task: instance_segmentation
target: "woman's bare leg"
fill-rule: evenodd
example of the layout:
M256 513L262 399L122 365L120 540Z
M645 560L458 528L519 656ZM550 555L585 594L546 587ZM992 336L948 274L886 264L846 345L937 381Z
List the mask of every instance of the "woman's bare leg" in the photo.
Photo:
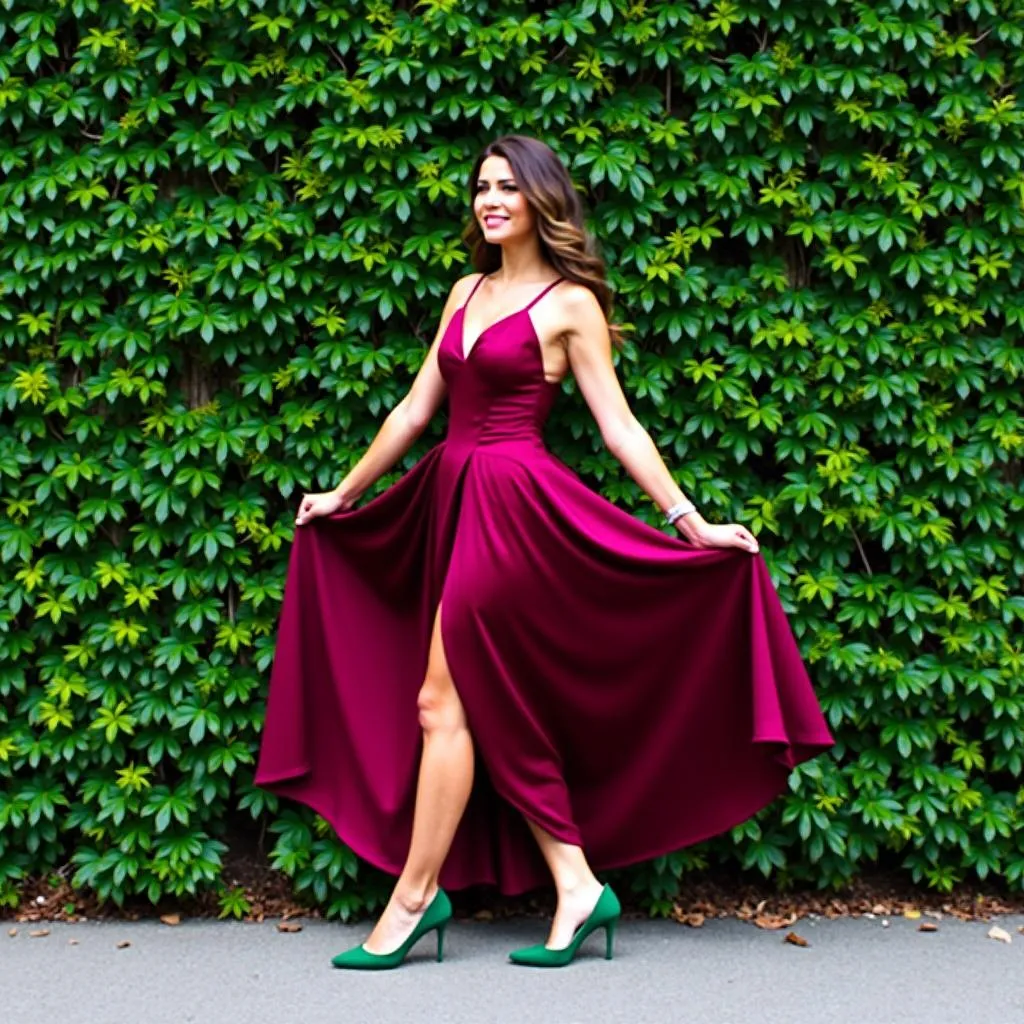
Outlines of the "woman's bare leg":
M474 774L474 751L463 708L448 667L441 638L439 604L434 621L425 679L418 696L419 717L423 733L423 745L418 778L411 842L406 861L387 905L370 936L363 945L367 951L380 954L394 951L407 939L437 891L439 874L470 796Z
M527 817L527 823L536 838L553 877L558 899L556 911L548 938L544 944L553 949L563 948L568 945L578 927L591 913L602 891L603 887L591 870L581 847L565 843L556 839Z

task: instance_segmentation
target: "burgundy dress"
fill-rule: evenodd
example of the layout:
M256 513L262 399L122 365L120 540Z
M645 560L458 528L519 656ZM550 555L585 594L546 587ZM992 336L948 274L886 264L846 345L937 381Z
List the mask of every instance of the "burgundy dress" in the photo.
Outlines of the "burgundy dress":
M547 381L530 309L558 280L521 309L488 326L464 355L464 304L452 317L438 350L439 370L448 385L448 434L391 487L359 507L316 518L294 530L255 784L315 809L358 856L397 875L409 849L421 742L416 696L424 678L435 609L443 597L441 628L448 665L465 710L476 753L474 787L439 880L451 890L485 882L513 895L552 881L524 815L564 842L582 845L594 870L623 866L694 844L743 822L785 790L790 769L834 744L762 556L730 548L699 549L636 518L595 492L545 447L542 429L561 386Z

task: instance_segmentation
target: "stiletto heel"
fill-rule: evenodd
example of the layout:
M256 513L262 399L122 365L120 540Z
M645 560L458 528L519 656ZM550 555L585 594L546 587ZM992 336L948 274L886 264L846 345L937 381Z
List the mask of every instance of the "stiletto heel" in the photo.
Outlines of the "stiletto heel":
M436 929L438 942L437 960L442 961L444 930L452 917L452 909L451 904L445 892L439 888L430 904L408 938L395 950L386 954L376 954L366 950L360 945L336 955L331 961L333 966L352 969L386 969L399 966L415 943L424 935Z
M611 920L605 925L606 935L606 953L605 958L609 960L613 959L613 941L616 924L616 920Z
M508 955L513 963L532 966L549 967L563 966L572 961L586 937L601 926L606 928L606 959L612 959L612 948L615 926L621 914L621 906L610 886L605 885L591 913L579 927L567 946L559 949L551 949L542 944L513 951Z

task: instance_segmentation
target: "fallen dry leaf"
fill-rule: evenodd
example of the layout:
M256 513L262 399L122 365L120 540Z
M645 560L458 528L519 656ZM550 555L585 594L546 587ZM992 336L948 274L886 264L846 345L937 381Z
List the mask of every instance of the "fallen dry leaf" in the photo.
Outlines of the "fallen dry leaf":
M120 949L129 947L131 944L131 940L121 940L116 943L116 948Z
M796 933L791 931L785 936L784 941L798 946L804 947L809 946L808 941Z
M917 931L931 932L935 932L938 930L938 926L936 924L929 922L922 922L918 927Z
M706 919L705 914L697 912L691 913L682 913L677 916L677 920L692 927L702 927Z
M475 920L486 921L493 920L494 915L492 910L482 909L473 914Z
M789 926L797 920L798 915L794 912L784 916L775 914L762 914L754 918L754 922L757 927L765 929L774 930Z
M16 928L10 928L8 932L8 936L12 937L16 936L18 933L18 929Z
M278 931L292 933L299 932L303 929L301 924L281 921L277 927Z
M955 917L960 920L968 921L974 919L974 915L971 911L949 904L945 904L943 908L945 912Z
M175 912L163 915L160 916L160 920L167 925L175 926L180 924L180 913Z
M908 909L904 911L904 917L908 919L915 920L921 918L921 911L914 909Z
M993 925L987 933L987 937L1007 943L1012 943L1012 938L1010 934L1000 927Z
M50 930L45 928L34 930L29 932L29 937L44 937L50 934Z

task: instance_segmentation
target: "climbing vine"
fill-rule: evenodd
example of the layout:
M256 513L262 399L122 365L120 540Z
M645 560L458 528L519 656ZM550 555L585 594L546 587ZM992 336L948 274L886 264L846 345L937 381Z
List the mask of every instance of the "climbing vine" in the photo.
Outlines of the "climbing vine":
M74 883L117 901L218 890L232 825L271 830L270 861L330 915L346 916L378 901L384 885L313 813L253 787L252 777L296 503L301 491L332 487L359 457L420 366L451 284L470 269L458 235L468 209L467 175L481 144L504 131L539 135L561 154L582 192L607 264L628 343L615 360L630 403L683 487L712 520L738 519L757 532L838 746L793 771L791 792L728 834L629 871L654 912L668 908L681 876L716 861L793 881L837 886L882 859L939 891L974 877L1024 886L1022 630L1024 389L1024 127L1018 101L1024 58L1024 4L1017 0L710 0L517 3L254 0L0 0L0 902L13 906L22 880L70 864ZM658 512L604 447L570 378L549 427L549 445L605 496L655 524ZM445 433L443 414L377 488L386 487ZM242 913L237 892L223 892L224 907Z

